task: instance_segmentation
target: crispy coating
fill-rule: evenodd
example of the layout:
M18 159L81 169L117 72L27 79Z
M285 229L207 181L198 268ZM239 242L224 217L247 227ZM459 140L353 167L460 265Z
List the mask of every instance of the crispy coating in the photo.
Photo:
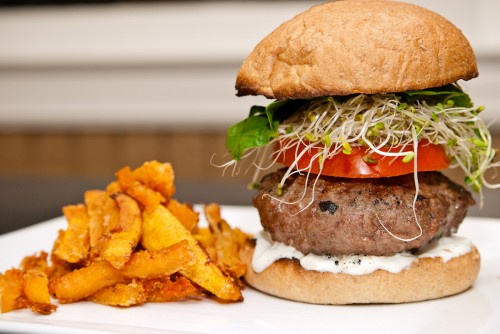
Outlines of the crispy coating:
M142 229L142 224L141 211L136 201L129 196L122 193L120 193L113 196L120 210L120 216L119 225L113 230L110 238L104 247L102 257L117 268L122 268L129 259L140 238Z
M144 228L141 243L145 249L152 251L159 250L172 244L186 239L195 255L195 262L191 265L184 268L179 272L183 275L223 300L232 301L238 301L243 299L241 292L233 278L226 276L220 269L215 262L211 261L207 254L200 246L196 240L191 234L168 209L163 206L158 206L154 211L150 212L145 211L143 224Z
M126 166L117 173L118 180L109 183L105 190L89 190L84 193L84 204L65 206L63 210L68 224L66 230L58 231L50 256L45 252L25 257L18 268L0 274L0 294L1 312L7 312L28 307L38 314L51 314L58 307L51 303L51 296L57 298L61 304L85 300L112 306L126 307L151 302L168 302L189 298L215 295L219 301L242 301L240 276L241 270L233 269L237 264L234 257L238 249L233 243L242 244L241 236L247 236L238 230L232 230L226 223L218 222L218 229L198 227L199 215L188 203L181 203L170 197L175 191L173 180L174 174L170 164L163 164L153 161L133 170ZM212 204L218 213L216 219L221 220L218 206ZM222 241L223 236L233 240Z
M60 301L64 303L73 302L87 298L102 289L120 283L125 283L132 279L155 277L172 274L178 271L193 260L193 256L186 242L180 242L167 248L162 249L156 252L142 251L133 254L129 262L121 269L117 269L105 260L95 262L86 267L71 272L59 278L56 282L54 288L55 294Z
M77 263L86 260L88 252L90 246L89 241L88 217L86 208L82 203L77 205L70 205L63 207L63 212L68 223L68 226L63 235L57 248L52 252L62 260L72 263Z

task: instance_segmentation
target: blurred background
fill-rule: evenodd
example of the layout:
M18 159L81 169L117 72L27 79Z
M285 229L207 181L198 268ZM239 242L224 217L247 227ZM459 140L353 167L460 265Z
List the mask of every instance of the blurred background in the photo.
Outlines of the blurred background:
M282 22L318 2L314 1L83 1L46 0L0 1L0 234L61 215L62 205L82 202L84 190L105 187L119 168L128 165L133 168L153 159L172 163L176 173L177 199L194 203L216 202L234 205L250 205L252 194L246 187L252 173L233 176L212 165L229 161L224 145L226 128L245 117L251 105L268 103L261 97L236 98L234 87L235 78L241 62L259 41ZM411 1L442 14L463 30L477 53L480 77L464 84L476 104L487 106L483 117L490 124L496 147L500 147L500 93L500 2L484 0L456 2L418 0ZM485 191L484 208L475 207L469 213L474 216L500 217L500 191ZM461 184L463 177L458 170L447 174Z

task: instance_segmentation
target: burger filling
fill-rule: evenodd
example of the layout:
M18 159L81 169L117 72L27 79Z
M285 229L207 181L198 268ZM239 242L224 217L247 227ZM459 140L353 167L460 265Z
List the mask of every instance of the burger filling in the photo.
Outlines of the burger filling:
M364 179L341 178L325 176L319 177L316 183L308 182L307 176L295 174L289 177L285 183L282 196L277 200L271 195L286 172L286 168L264 176L259 191L254 195L253 203L259 212L261 224L274 240L293 247L304 254L331 255L348 255L352 254L375 255L391 255L404 251L413 251L442 236L448 236L454 233L466 215L468 207L475 203L470 193L438 172L427 172L419 173L420 190L415 206L415 210L421 229L415 224L413 200L415 192L415 186L412 174L389 178ZM284 204L294 200L295 204Z
M478 115L484 108L474 106L468 96L457 84L432 89L390 94L356 95L314 98L306 100L275 101L266 107L252 106L248 118L228 128L226 145L234 159L224 166L234 165L243 158L258 166L259 171L271 167L274 162L285 162L289 168L277 188L278 196L287 177L296 171L342 177L366 177L362 170L385 164L385 173L374 177L382 177L400 175L419 170L419 154L423 146L433 146L442 153L433 153L435 163L429 161L423 170L439 170L449 166L442 161L448 159L452 167L459 166L465 171L465 181L475 192L480 192L483 185L490 186L484 178L485 171L492 167L495 151L491 146L491 138L487 127ZM337 157L358 157L361 150L363 163L341 171L330 172L329 165L335 165ZM275 150L272 163L267 163L266 158ZM393 164L406 165L406 169L395 168ZM254 181L260 179L256 173ZM289 158L284 158L284 152Z

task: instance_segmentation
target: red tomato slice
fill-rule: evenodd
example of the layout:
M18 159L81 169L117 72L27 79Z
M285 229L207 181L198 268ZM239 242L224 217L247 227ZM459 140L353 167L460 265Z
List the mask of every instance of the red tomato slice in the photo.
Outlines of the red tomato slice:
M368 155L370 162L365 161L369 149L365 147L352 147L351 154L339 153L324 161L324 165L321 174L330 176L354 178L372 178L389 177L413 173L414 171L414 161L403 162L403 157L395 157L385 156L375 153L371 153ZM417 161L417 171L432 171L444 169L449 167L449 160L442 146L423 141L418 144ZM299 143L278 153L277 162L287 166L291 166L295 160L296 152L301 152L305 147L304 143ZM295 168L307 171L312 157L323 149L315 147L306 152L299 160ZM320 171L320 166L317 158L312 164L311 173L318 174ZM387 152L399 152L398 146L396 148L381 150Z

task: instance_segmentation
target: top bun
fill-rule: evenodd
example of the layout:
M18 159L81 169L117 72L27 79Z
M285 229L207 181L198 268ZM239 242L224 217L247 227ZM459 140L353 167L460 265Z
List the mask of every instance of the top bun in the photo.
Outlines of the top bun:
M352 0L332 2L315 6L284 23L261 41L243 63L239 71L236 84L237 95L260 95L281 100L361 93L372 94L417 90L441 86L463 79L468 80L478 75L475 55L468 41L459 29L440 15L415 5L389 1Z

